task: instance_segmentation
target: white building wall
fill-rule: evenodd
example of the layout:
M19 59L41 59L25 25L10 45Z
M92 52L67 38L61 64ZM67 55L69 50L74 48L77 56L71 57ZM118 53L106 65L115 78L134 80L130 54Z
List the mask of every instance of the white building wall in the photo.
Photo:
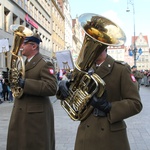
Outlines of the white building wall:
M33 31L39 33L41 36L43 42L40 45L40 52L44 55L46 55L51 58L52 54L52 31L51 12L51 1L49 0L25 0L21 1L15 0L1 0L0 3L0 15L1 13L0 22L0 39L7 38L9 41L9 49L11 50L12 44L13 46L13 41L14 37L13 33L10 29L10 25L15 24L19 24L23 25L27 27ZM3 70L5 70L4 66L7 66L5 65L5 61L4 59L5 55L3 52L0 56L0 60L4 60L1 62L0 63L0 71ZM37 23L38 28L34 28L36 27L32 25L31 22L27 22L25 19L26 14L36 25ZM9 51L7 55L7 60L10 61L10 51Z
M73 45L72 40L72 18L70 12L70 8L69 1L67 0L65 0L64 5L64 9L65 23L65 49L70 49L71 51L72 47L72 43Z
M140 55L136 62L137 66L138 69L141 70L149 70L150 68L150 61L149 63L150 57L150 50L149 45L146 40L142 34L143 33L140 33L136 41L137 53L136 55L138 56L139 55L138 51L141 47L143 53Z
M10 47L12 45L13 35L12 31L10 31L10 25L13 24L20 24L20 20L23 20L22 25L26 26L35 32L39 33L41 36L43 42L41 43L40 47L40 51L41 53L50 57L51 57L52 45L52 41L51 37L52 31L51 12L51 5L50 1L40 0L39 1L33 0L26 1L28 3L20 3L25 1L18 1L14 0L10 1L6 0L0 2L0 12L2 15L0 18L0 39L3 38L9 38ZM25 15L28 14L29 18L33 21L38 25L38 28L37 29L28 22L25 19ZM9 12L5 20L4 9L7 9ZM14 15L18 17L16 19L14 22L13 17ZM6 28L8 28L8 31L5 31L5 27ZM27 4L28 8L24 6ZM7 27L6 26L6 21L7 23ZM40 5L40 1L42 2Z
M117 47L113 48L114 47L108 47L108 49L107 53L116 60L121 61L126 61L125 58L125 49L122 47L115 48Z

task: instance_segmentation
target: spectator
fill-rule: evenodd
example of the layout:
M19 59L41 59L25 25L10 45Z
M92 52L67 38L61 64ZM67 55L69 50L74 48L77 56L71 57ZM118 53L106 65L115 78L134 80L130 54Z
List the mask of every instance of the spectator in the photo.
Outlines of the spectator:
M150 85L150 70L148 70L148 75L147 73L148 81L148 85Z
M63 69L63 73L62 80L68 80L69 82L68 76L67 78L68 71L64 70Z
M148 75L149 77L148 72L148 70L145 70L144 73L144 78L143 76L144 82L145 87L148 87L149 86Z
M0 105L2 102L2 95L3 89L2 84L2 80L0 80Z
M141 82L143 77L144 77L143 73L141 73L141 72L137 70L137 66L133 65L135 66L132 66L131 70L135 78L138 83L138 89L140 89Z
M8 83L8 79L4 79L4 81L2 85L3 90L2 94L3 92L3 99L4 101L8 101L8 88L7 87Z
M7 85L8 91L8 98L9 102L13 102L13 97L12 92L10 86L10 84Z

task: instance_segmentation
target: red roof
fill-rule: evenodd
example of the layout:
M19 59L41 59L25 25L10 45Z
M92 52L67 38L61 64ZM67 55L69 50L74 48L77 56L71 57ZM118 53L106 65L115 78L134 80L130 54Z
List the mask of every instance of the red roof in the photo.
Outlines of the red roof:
M132 36L132 41L130 42L135 43L133 42L136 41L139 36L135 36L135 41L134 38L134 36ZM148 44L148 36L143 36L143 37L146 41Z

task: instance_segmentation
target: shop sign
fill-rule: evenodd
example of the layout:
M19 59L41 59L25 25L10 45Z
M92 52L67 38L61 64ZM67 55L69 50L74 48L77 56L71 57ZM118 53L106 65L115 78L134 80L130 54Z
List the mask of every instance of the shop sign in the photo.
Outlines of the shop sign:
M27 13L25 16L25 20L30 24L37 29L38 27L37 23L31 19L28 15Z

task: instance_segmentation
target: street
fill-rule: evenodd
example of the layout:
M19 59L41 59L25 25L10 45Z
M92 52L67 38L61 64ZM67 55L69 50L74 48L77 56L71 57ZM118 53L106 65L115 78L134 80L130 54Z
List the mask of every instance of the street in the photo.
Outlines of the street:
M137 115L130 118L126 119L128 135L131 148L131 150L150 150L150 124L149 126L150 120L150 112L149 114L150 106L150 100L149 102L150 96L150 88L148 87L141 86L140 93L143 105L143 109L142 112ZM74 148L75 136L76 136L77 128L79 123L80 122L71 120L65 111L62 107L61 107L59 99L57 101L55 97L52 97L51 100L53 104L55 121L55 125L56 143L56 150L73 150ZM13 103L5 102L1 104L0 105L0 150L6 150L6 143L8 126L11 112L13 105Z

